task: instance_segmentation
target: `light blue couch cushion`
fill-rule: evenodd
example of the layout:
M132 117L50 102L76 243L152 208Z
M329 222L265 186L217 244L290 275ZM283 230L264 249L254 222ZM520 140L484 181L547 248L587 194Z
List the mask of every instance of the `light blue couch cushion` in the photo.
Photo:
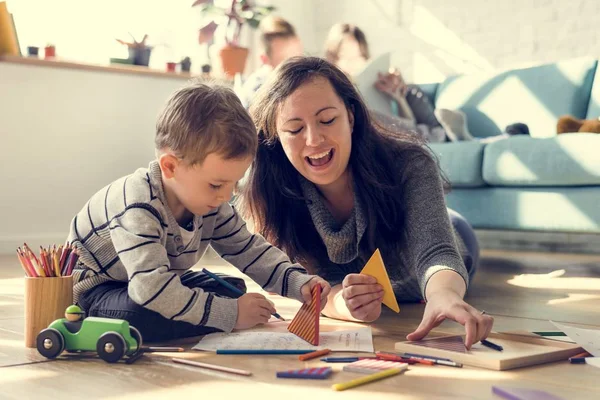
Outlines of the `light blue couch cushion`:
M600 135L587 133L561 134L551 138L533 138L526 136L516 136L491 143L485 147L483 163L483 180L493 186L567 186L600 185Z
M462 189L454 189L447 196L447 202L448 206L461 214L471 223L474 228L487 229L530 230L600 233L600 208L597 203L600 198L600 187L556 187L552 188L526 187L497 187Z
M453 187L479 187L485 185L482 174L483 151L485 146L477 141L467 141L463 142L439 143L432 143L428 145L439 159L441 169L452 184Z
M556 124L559 117L567 113L581 119L586 116L592 83L597 61L589 58L580 58L552 64L523 69L512 70L499 73L466 75L448 78L437 89L436 108L460 109L466 113L469 130L475 136L481 137L494 136L502 133L507 125L517 122L527 123L532 137L550 137L556 135Z

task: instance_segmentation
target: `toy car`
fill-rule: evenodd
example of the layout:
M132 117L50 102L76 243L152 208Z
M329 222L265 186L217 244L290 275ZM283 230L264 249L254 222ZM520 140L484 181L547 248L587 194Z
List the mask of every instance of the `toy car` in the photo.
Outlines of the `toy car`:
M56 320L38 334L36 340L36 346L39 353L45 357L51 359L58 357L64 350L71 352L96 351L103 360L110 363L115 363L127 355L131 358L141 351L142 343L142 337L139 331L125 320L95 317L82 318L83 313L78 306L69 306L65 313L65 318Z

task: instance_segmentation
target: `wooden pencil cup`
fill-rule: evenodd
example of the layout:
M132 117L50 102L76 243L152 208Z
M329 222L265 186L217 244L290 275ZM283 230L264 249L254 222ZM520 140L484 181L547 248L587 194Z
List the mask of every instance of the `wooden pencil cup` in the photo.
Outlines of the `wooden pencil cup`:
M36 338L39 332L47 327L53 321L60 318L64 318L65 311L68 306L72 305L73 299L73 280L72 276L67 276L63 277L25 277L25 346L31 348L36 348Z

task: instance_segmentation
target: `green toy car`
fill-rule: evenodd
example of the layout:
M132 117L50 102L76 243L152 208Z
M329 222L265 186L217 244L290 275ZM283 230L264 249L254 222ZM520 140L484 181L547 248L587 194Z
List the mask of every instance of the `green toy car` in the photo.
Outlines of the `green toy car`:
M124 320L96 317L90 317L83 319L83 313L78 306L73 305L66 308L65 318L56 320L38 334L36 340L36 347L40 354L47 358L52 359L57 357L65 350L69 352L75 352L96 351L103 360L110 363L114 363L120 360L125 356L132 358L141 351L142 343L142 337L139 331Z

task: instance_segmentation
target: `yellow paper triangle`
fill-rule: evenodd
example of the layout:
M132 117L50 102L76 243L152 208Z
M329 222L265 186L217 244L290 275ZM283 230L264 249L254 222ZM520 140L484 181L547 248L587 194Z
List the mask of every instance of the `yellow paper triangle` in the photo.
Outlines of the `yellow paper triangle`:
M376 278L378 284L382 285L384 292L383 303L395 312L399 313L400 309L393 291L388 275L379 250L377 249L362 270L361 273Z

